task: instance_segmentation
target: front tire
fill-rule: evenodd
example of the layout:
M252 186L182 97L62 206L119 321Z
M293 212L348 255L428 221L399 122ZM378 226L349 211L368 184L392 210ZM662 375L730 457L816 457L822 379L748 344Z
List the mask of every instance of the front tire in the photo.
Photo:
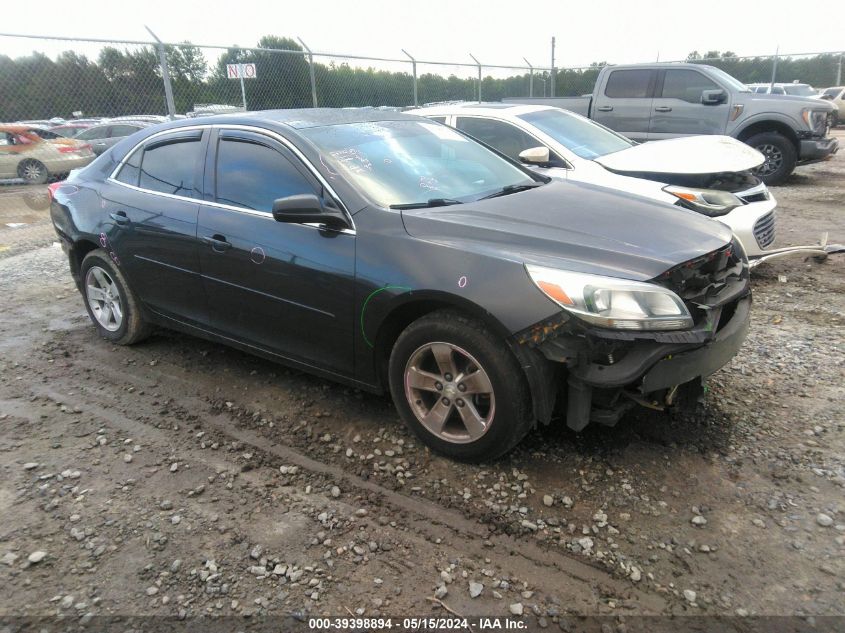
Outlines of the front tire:
M755 170L756 175L761 178L766 185L777 185L783 183L793 171L797 162L797 152L792 142L782 134L775 132L764 132L751 137L744 142L759 151L766 157L766 162Z
M521 367L502 339L494 335L483 323L452 310L440 310L418 319L401 333L392 350L388 370L391 394L402 419L420 439L434 451L458 460L472 462L492 460L510 451L529 431L532 421L530 392Z
M130 345L148 337L151 327L143 320L138 299L132 291L122 273L105 250L97 249L88 253L83 260L80 271L83 282L82 293L89 316L102 337L116 344L123 345Z

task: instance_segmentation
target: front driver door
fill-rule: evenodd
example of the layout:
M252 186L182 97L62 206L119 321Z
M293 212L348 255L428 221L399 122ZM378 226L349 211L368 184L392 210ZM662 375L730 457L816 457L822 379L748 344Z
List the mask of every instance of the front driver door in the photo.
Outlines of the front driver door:
M688 69L666 69L658 80L658 85L652 104L653 113L651 119L648 140L656 140L691 135L724 134L729 115L728 91L725 91L725 101L715 105L703 105L702 100L703 90L717 90L722 88L698 70Z
M271 210L275 199L297 194L315 194L323 198L324 204L337 206L310 171L280 140L258 132L221 129L211 141L206 168L207 195L212 199L201 207L199 219L200 265L208 298L212 326L221 334L275 354L337 373L351 374L353 369L352 341L355 238L354 230L332 230L310 225L275 222Z

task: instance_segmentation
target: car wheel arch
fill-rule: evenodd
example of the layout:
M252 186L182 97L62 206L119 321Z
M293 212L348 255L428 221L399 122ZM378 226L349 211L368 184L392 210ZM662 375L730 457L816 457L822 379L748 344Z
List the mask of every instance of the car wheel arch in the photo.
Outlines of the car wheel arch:
M758 134L768 132L772 132L780 134L790 140L797 150L799 149L799 139L793 128L783 122L772 120L765 120L752 123L739 131L736 137L739 140L744 142Z
M490 313L477 304L465 298L444 292L430 291L408 291L396 297L383 310L383 315L377 325L373 348L373 357L377 376L382 386L387 385L387 365L393 345L399 336L410 324L426 315L439 310L448 309L456 310L481 321L490 328L492 332L506 342L511 333Z
M69 255L69 261L72 274L75 279L79 278L82 262L88 253L100 247L95 241L84 238L74 241L72 249Z

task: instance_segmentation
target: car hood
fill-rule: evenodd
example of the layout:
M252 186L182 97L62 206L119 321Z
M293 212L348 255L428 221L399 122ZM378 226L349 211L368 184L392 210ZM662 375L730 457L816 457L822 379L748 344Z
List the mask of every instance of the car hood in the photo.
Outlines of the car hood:
M599 164L617 173L652 173L685 174L733 173L751 170L766 161L763 154L746 144L727 136L707 135L655 141L638 145L594 159Z
M684 209L645 198L589 184L555 180L538 188L495 198L451 206L401 211L406 230L412 236L458 249L526 263L643 281L653 279L671 267L722 247L731 240L731 232L725 225Z
M815 109L819 109L820 102L824 103L826 101L812 97L806 97L791 95L781 95L750 93L741 93L743 102L781 102L790 102L798 106L811 107ZM830 102L826 102L831 106Z

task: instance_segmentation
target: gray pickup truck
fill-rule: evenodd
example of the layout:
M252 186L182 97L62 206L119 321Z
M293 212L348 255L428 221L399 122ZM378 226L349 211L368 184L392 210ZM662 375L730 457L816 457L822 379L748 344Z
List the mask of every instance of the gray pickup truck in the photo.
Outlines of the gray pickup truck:
M756 148L766 156L766 161L756 172L768 184L782 183L798 165L824 160L838 151L838 141L828 135L835 107L820 99L754 93L744 84L718 68L701 64L656 63L625 66L605 66L599 73L592 96L556 98L509 98L502 101L557 106L585 116L636 141L647 141L690 135L714 134L729 135Z

